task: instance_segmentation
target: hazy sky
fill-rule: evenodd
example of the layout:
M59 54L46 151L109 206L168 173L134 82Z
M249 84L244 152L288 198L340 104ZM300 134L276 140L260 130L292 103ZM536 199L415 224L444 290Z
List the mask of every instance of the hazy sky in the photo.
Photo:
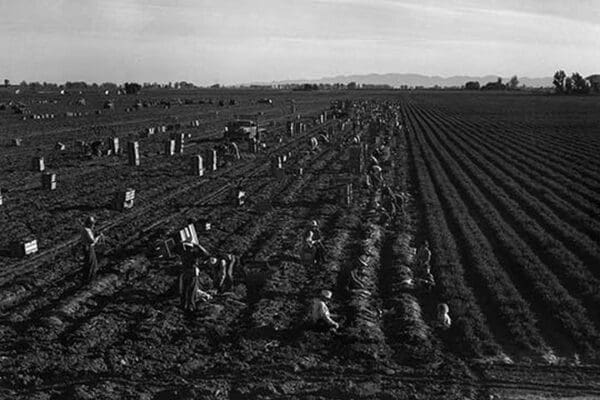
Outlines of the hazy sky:
M199 84L220 83L226 84L364 73L410 72L441 76L498 74L535 77L551 75L557 68L589 74L600 73L600 0L252 0L244 1L222 0L0 0L0 77L16 82L23 80L61 82L68 80L84 80L90 82L156 81L160 82L186 80Z

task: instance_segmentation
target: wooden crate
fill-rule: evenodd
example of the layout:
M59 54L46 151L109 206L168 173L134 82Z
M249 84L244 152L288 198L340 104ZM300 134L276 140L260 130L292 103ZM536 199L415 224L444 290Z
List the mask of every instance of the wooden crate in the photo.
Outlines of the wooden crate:
M199 245L199 242L197 232L195 227L194 224L189 224L184 228L179 231L179 236L180 242L190 242Z
M45 169L45 165L44 158L42 157L34 157L32 160L32 170L38 172L43 172Z
M140 164L139 142L135 141L131 142L128 142L127 148L129 165L134 166L139 166Z
M56 188L56 184L57 180L56 178L56 174L52 173L45 173L41 175L41 180L42 188L46 190L55 190Z
M191 157L191 161L190 165L191 169L191 174L195 176L203 176L204 174L203 158L199 155L198 155Z
M111 151L113 155L117 155L118 154L120 149L119 146L119 138L115 137L109 137L111 138L107 138L107 144L110 151L111 149Z
M38 253L38 245L36 239L30 239L23 241L17 241L11 242L10 247L12 256L21 258L31 254Z
M207 169L210 171L215 171L218 169L218 165L217 150L215 149L210 149L212 150L208 150L206 159L207 161Z
M175 149L174 149L176 153L182 154L184 150L185 134L183 133L179 133L177 134L172 134L171 138L175 141Z
M130 188L116 193L114 200L114 208L119 211L121 211L125 209L129 209L133 207L135 198L135 190Z
M339 204L345 207L347 207L351 205L353 200L353 192L352 183L347 183L338 188L339 194L338 196Z
M167 140L165 143L165 150L164 148L165 155L169 156L173 156L175 153L175 140Z

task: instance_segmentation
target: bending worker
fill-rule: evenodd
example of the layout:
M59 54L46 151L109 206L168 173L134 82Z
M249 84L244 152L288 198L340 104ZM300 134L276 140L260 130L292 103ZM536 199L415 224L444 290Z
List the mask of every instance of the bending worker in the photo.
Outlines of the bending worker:
M320 297L313 299L310 318L311 322L316 328L321 329L330 329L334 330L339 328L339 324L332 319L329 309L325 301L332 299L332 292L328 290L322 290Z
M233 288L234 281L233 280L233 274L234 268L241 267L240 257L232 254L226 254L223 256L210 256L207 261L207 263L211 271L213 271L215 278L215 286L219 293L222 293Z

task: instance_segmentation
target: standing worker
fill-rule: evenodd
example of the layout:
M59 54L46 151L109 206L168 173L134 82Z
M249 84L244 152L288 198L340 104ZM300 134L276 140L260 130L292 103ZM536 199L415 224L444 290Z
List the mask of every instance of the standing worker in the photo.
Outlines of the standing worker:
M179 277L179 291L182 309L186 311L194 311L196 308L197 295L199 287L199 269L197 265L198 258L195 252L193 246L188 246L184 242L184 251L182 259L182 271Z
M339 324L332 319L329 309L325 301L332 299L332 292L328 290L322 290L320 297L314 298L312 304L310 317L310 321L316 329L322 329L335 330L339 328Z
M314 266L316 262L316 251L317 253L316 244L314 238L314 233L312 230L308 230L304 236L303 244L300 250L300 258L305 266Z
M382 168L378 165L376 164L371 167L370 172L370 179L373 190L377 190L377 189L381 188L384 183L383 173Z
M310 238L314 246L315 250L314 258L317 263L321 263L325 262L325 248L323 244L323 237L317 220L312 220L305 234L305 240Z
M84 283L89 283L95 279L98 269L98 263L95 250L95 246L105 237L101 234L96 237L93 231L96 221L93 216L89 216L84 223L81 237L81 241L84 252L83 279Z

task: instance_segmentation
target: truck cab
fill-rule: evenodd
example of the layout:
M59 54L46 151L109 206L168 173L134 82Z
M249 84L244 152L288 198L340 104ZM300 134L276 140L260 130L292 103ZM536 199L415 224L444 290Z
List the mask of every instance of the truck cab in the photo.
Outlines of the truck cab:
M258 139L258 127L256 122L252 120L246 119L239 119L227 123L224 134L224 138L228 140L237 140Z

